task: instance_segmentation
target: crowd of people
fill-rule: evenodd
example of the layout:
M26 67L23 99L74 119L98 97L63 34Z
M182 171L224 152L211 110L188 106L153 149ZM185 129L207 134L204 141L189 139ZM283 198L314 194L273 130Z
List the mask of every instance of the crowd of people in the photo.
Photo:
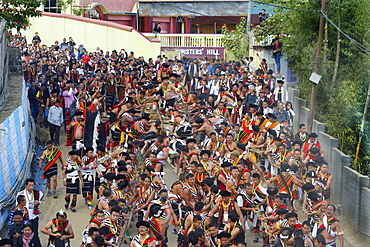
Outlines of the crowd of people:
M132 247L155 246L172 246L168 243L169 225L173 225L173 233L178 235L178 247L194 246L246 246L245 232L253 231L255 235L253 242L266 246L337 246L343 247L343 236L338 219L334 217L336 207L330 203L330 188L333 178L328 172L328 163L315 133L307 133L305 124L299 124L299 133L291 133L295 114L283 80L276 79L264 60L257 65L252 57L242 62L210 60L206 58L171 60L159 55L156 60L135 57L133 52L96 50L88 52L81 44L77 49L72 38L60 45L57 40L50 48L44 45L37 34L30 45L18 35L10 37L10 44L21 49L24 74L32 116L42 127L49 127L50 138L39 164L44 170L43 178L48 180L46 195L56 197L58 163L62 168L63 184L65 188L65 209L56 213L56 217L40 230L49 236L49 246L67 246L70 239L75 237L66 212L76 213L77 195L82 194L84 202L91 212L87 227L82 238L82 246L122 246L129 223L135 221L138 232L128 244ZM14 246L38 246L38 207L44 193L33 190L34 181L30 179L26 181L26 189L17 196L17 205L11 212L9 223L9 237ZM67 137L67 146L71 146L67 159L63 161L59 137L61 128L65 130ZM174 169L179 179L173 184L166 184L165 169ZM93 197L98 198L98 204L93 204ZM304 216L298 214L298 208L302 209Z

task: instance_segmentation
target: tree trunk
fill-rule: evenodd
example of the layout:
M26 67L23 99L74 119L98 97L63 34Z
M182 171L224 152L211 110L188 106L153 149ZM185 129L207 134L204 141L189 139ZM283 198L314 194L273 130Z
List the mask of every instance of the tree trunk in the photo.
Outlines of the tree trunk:
M332 91L332 88L333 90L337 78L339 66L340 54L340 46L341 41L340 36L341 36L339 31L338 29L337 36L337 43L336 52L334 68L332 80L332 82L330 86L330 90L328 91ZM340 30L341 24L341 10L339 7L338 18L338 27Z
M325 65L324 68L324 72L326 73L327 58L328 44L328 21L326 20L325 19L324 35L324 46L323 53L324 51L323 56L323 64Z

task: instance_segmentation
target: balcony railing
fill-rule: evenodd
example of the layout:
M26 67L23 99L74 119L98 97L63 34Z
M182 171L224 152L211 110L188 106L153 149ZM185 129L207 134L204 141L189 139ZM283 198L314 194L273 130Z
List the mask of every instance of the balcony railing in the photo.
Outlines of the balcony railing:
M156 38L160 40L162 47L224 47L221 40L223 36L222 34L180 34L176 33L172 34L168 33L159 34L151 33L142 33L151 40Z
M260 41L256 41L253 37L253 41L252 46L262 46L260 47L266 46L270 46L272 42L272 40L276 37L273 35L270 35L266 36L264 40Z

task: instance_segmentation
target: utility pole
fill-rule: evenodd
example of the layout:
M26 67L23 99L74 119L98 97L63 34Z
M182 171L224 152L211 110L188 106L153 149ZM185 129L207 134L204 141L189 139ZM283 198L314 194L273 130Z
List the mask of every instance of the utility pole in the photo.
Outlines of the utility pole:
M139 2L140 1L136 0L136 9L137 7L136 14L136 29L139 30L139 9L140 5L139 7Z
M324 24L324 18L322 14L322 12L326 12L326 1L328 0L322 0L321 10L320 15L320 22L318 39L317 44L315 62L314 67L314 71L317 75L318 74L320 65L320 55L322 47L322 43ZM312 90L310 104L310 112L308 120L308 132L311 133L312 131L314 116L316 102L317 94L317 89L318 85L316 83L312 83Z
M248 14L247 19L246 34L246 38L244 50L244 59L247 55L247 49L249 40L249 36L251 21L251 12L252 0L249 0L248 3Z

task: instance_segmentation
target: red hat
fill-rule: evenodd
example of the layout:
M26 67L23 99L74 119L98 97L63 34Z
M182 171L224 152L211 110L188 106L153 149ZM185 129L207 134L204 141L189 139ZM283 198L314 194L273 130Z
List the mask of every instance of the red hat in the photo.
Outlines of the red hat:
M55 43L58 43L58 41L55 41Z

